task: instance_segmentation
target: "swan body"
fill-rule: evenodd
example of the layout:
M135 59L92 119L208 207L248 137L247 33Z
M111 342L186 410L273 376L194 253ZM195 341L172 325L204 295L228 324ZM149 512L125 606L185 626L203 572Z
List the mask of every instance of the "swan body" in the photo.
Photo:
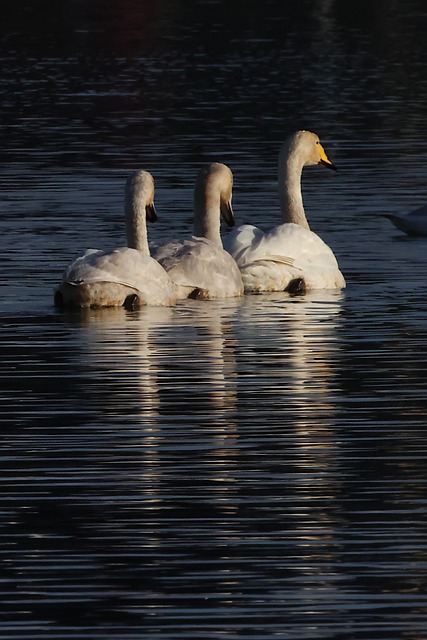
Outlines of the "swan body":
M230 227L234 225L234 217L231 204L233 176L229 168L224 164L215 162L201 169L197 177L194 194L194 236L184 241L172 241L159 248L155 257L166 271L176 286L178 299L190 297L209 299L217 299L241 296L244 291L241 274L233 257L224 250L220 233L221 215Z
M125 218L128 247L121 247L109 252L93 249L89 249L70 264L66 270L61 283L55 293L55 303L61 307L74 307L87 308L123 306L133 309L144 305L169 306L176 302L175 288L166 272L155 259L150 256L147 236L146 219L153 221L157 218L154 206L154 182L150 173L139 169L127 179L125 193Z
M319 236L295 223L285 223L275 227L266 233L251 225L241 225L228 245L228 237L225 242L240 268L246 292L287 291L294 280L302 278L304 282L304 288L308 290L317 289L333 289L345 286L345 282L332 251Z
M382 214L387 218L400 230L411 236L427 236L427 204L405 215Z
M337 261L331 249L318 235L311 231L304 210L301 189L301 174L304 166L318 164L334 169L336 168L329 160L316 134L308 131L297 131L286 140L280 152L278 173L282 223L265 233L258 228L251 225L243 225L231 231L224 240L224 246L234 257L241 271L245 292L282 291L291 291L293 281L302 280L304 290L341 288L345 286L345 279L339 269Z

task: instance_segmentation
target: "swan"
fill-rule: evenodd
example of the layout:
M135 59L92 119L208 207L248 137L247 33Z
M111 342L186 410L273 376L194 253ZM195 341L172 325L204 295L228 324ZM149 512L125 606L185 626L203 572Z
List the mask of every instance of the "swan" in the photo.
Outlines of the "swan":
M55 291L54 301L57 307L73 307L88 308L124 306L128 309L136 309L143 305L168 306L176 302L175 288L165 270L150 254L147 236L146 220L155 221L157 217L154 205L154 179L148 171L138 170L128 177L125 189L125 221L128 246L119 248L109 252L93 249L89 249L69 265L64 274L62 282Z
M400 230L406 233L410 236L427 236L427 204L405 215L383 214L382 215L387 218Z
M242 279L238 266L230 254L224 250L220 233L221 214L229 226L234 226L234 217L231 204L233 177L231 170L225 164L214 162L202 168L197 175L194 192L194 206L193 237L184 241L172 241L159 248L155 257L165 269L176 286L178 298L220 299L241 296L244 291Z
M301 190L301 177L304 166L318 164L335 170L336 168L328 158L317 135L309 131L296 131L285 141L280 152L278 173L282 223L265 233L255 226L245 224L230 231L224 240L224 246L234 257L241 271L246 292L281 291L300 293L313 289L333 289L345 287L345 281L332 251L320 237L311 231L305 214Z

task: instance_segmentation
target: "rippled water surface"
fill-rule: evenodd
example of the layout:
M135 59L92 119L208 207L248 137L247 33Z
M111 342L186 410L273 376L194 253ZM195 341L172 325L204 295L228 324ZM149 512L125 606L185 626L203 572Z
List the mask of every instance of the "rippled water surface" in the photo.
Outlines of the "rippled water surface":
M245 2L68 2L19 2L8 11L0 28L2 113L0 183L1 275L0 279L1 367L0 639L252 639L421 640L427 637L427 298L426 239L407 239L379 214L403 213L425 203L427 155L425 142L427 86L425 37L427 12L424 2ZM303 171L304 200L312 228L332 246L349 285L341 292L314 292L303 297L269 294L216 302L182 301L175 308L61 313L53 307L52 294L65 266L82 248L124 245L123 188L129 171L143 166L155 175L158 222L149 229L151 243L191 234L193 177L205 161L225 161L234 172L234 216L267 228L279 219L276 177L277 156L283 138L296 127L315 130L339 170L336 175L315 167Z

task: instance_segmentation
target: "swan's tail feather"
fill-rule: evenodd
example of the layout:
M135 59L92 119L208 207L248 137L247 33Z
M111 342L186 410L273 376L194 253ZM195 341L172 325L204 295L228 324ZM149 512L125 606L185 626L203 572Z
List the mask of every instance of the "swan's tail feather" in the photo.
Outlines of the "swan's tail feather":
M126 298L130 294L134 294L139 292L135 287L120 283L103 281L87 282L72 281L62 283L55 292L54 301L56 306L60 307L81 308L115 307L122 306Z

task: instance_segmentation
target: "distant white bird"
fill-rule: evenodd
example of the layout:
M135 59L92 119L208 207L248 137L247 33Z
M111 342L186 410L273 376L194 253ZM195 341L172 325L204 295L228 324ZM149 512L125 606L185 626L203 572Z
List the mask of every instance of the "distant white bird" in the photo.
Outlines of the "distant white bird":
M411 236L427 236L427 204L405 215L383 214L382 215L387 218L400 230Z
M193 237L183 241L172 241L159 248L155 257L165 269L177 288L177 298L217 299L241 296L244 292L242 278L238 267L232 256L224 250L220 233L221 215L229 226L234 226L234 217L231 204L233 179L232 172L225 164L213 162L200 170L197 176L194 193L194 210Z
M310 230L304 209L301 190L301 177L304 166L318 164L332 169L336 168L327 157L317 135L309 131L297 131L286 140L280 152L278 174L282 219L283 223L264 233L257 227L250 225L243 225L230 232L224 240L224 246L234 257L241 271L246 292L279 291L302 292L309 289L332 289L345 287L345 281L332 251L319 236Z
M139 169L127 179L125 191L125 218L128 247L122 247L109 252L93 249L89 249L68 266L60 284L55 293L55 304L60 307L74 307L87 308L124 306L129 309L135 309L144 305L169 306L176 302L175 288L166 272L156 260L150 256L147 235L146 219L154 222L157 218L154 203L154 180L150 173Z

